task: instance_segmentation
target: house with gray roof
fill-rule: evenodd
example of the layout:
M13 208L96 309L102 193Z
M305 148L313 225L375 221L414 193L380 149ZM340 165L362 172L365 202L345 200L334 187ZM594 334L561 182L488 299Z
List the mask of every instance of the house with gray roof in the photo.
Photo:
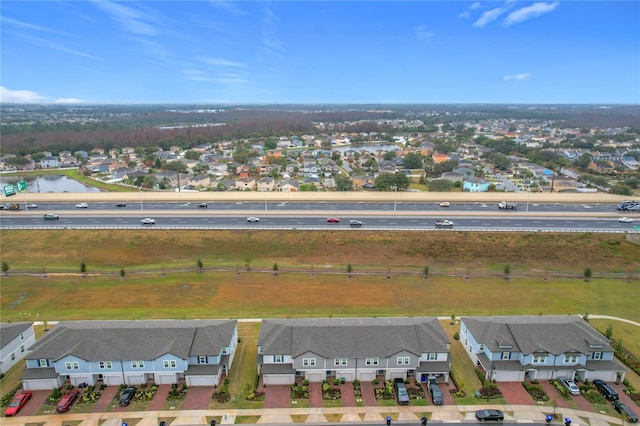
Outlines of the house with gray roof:
M448 381L450 369L449 340L436 317L413 317L409 318L350 318L338 319L330 318L312 319L266 319L262 321L258 342L258 369L264 384L293 384L297 378L318 382L330 377L347 380L373 381L378 375L388 379L414 377L419 381L426 382L429 375L435 375L440 381Z
M483 370L487 379L502 381L546 380L557 378L568 378L576 380L590 380L599 379L607 381L614 381L619 373L623 379L626 370L614 357L614 349L610 346L611 341L578 316L499 316L495 317L463 317L461 321L460 342L475 365Z
M27 355L27 351L35 341L35 337L33 324L28 322L19 322L15 323L0 323L0 373L4 374Z
M238 341L236 320L167 320L113 321L79 321L59 323L42 339L33 345L30 352L26 357L26 366L21 379L25 390L43 390L61 386L67 379L74 386L84 383L94 385L100 381L106 385L137 385L153 381L157 384L173 384L184 378L186 386L214 386L219 384L222 375L230 371Z

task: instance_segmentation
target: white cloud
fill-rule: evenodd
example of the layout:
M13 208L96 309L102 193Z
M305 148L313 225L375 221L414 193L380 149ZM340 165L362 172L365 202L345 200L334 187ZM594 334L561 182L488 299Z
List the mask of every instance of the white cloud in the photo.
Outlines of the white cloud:
M475 2L466 10L460 14L459 13L458 17L466 19L470 18L472 9L473 10L478 9L481 7L481 3L479 2Z
M206 63L210 65L216 66L233 67L242 67L240 68L246 67L244 63L232 61L220 58L206 58L205 57L201 58L201 60Z
M32 30L44 32L55 32L48 28L37 25L32 24L6 17L2 17L1 20L3 23L19 28L26 30Z
M245 15L246 12L239 8L235 2L228 1L222 0L210 0L210 4L230 14L238 16L239 15Z
M495 20L501 15L507 11L507 8L503 7L499 7L485 12L481 15L479 19L474 22L473 25L475 27L481 28Z
M15 103L38 103L47 102L47 98L39 93L34 91L24 90L11 90L3 86L0 86L0 102Z
M83 100L71 98L61 98L53 100L49 97L43 95L37 92L28 90L12 90L0 85L0 102L13 103L62 103L66 104L77 103L83 103Z
M503 77L504 81L521 81L526 80L530 78L532 74L530 73L519 73L521 74L511 75L506 75Z
M418 26L413 29L414 33L418 39L424 39L429 38L433 36L433 32L428 31L425 25L421 25L419 26Z
M129 32L149 36L155 36L158 32L154 25L148 22L154 20L153 18L123 4L106 1L96 1L93 3L111 15Z
M526 20L537 17L543 14L551 12L559 6L559 2L547 3L542 2L538 2L526 7L521 8L509 14L504 20L503 25L508 26L525 21Z

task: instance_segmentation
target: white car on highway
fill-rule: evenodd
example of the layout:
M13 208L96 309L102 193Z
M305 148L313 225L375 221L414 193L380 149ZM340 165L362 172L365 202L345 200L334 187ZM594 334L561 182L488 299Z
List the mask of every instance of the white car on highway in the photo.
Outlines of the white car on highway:
M247 222L252 222L252 223L256 222L260 222L260 218L256 217L248 217L247 220Z
M86 203L78 203L77 205L76 203L76 208L88 208L88 204Z
M141 224L144 225L151 225L155 224L155 220L151 218L145 218L141 220Z
M631 223L635 221L631 218L627 217L622 217L618 219L620 223L621 222L626 223Z

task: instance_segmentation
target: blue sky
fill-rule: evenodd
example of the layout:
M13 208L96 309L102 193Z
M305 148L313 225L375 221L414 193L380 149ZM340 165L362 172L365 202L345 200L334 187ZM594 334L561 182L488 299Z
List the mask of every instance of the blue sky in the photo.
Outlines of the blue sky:
M0 4L1 58L0 101L5 102L164 103L625 103L640 104L640 1L511 1L503 2L419 1L158 1L4 1Z

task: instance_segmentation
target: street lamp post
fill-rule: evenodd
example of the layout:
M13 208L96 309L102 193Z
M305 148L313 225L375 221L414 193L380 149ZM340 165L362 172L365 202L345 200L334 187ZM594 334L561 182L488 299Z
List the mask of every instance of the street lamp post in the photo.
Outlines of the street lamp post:
M397 185L391 187L395 190L394 201L394 212L398 211L397 210L397 192L398 188Z

